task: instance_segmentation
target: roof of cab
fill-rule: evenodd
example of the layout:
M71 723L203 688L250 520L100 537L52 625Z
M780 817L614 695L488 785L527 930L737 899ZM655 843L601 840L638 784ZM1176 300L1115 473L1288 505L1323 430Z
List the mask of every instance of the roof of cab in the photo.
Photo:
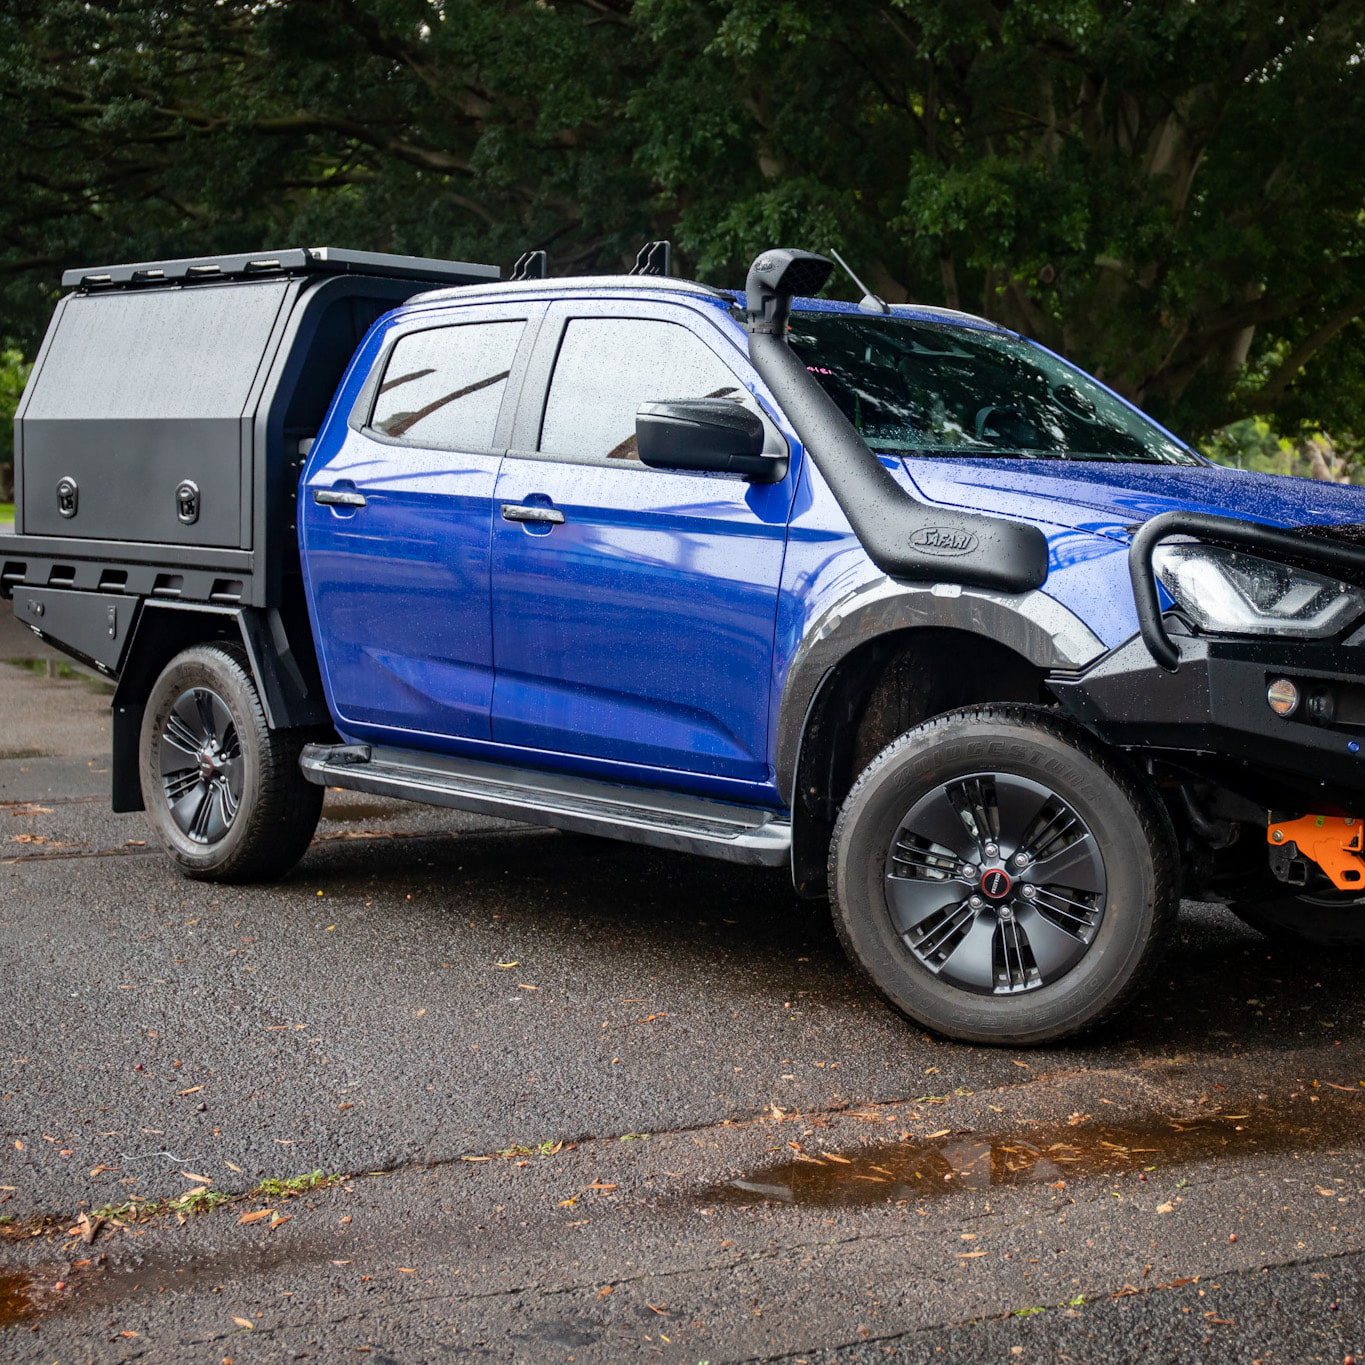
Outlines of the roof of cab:
M691 294L727 304L734 300L733 293L693 281L663 276L629 275L606 275L545 278L451 287L422 292L409 300L410 305L438 302L460 302L506 295L630 290L641 292L665 291Z
M402 308L442 303L463 303L522 295L550 295L631 292L643 295L661 292L690 296L717 306L744 306L745 296L743 290L729 290L681 278L647 275L609 275L541 278L447 287L416 294ZM891 304L891 316L1001 332L1009 330L987 319L958 310L919 304ZM869 319L884 315L863 312L855 302L799 297L793 301L793 310L856 314Z

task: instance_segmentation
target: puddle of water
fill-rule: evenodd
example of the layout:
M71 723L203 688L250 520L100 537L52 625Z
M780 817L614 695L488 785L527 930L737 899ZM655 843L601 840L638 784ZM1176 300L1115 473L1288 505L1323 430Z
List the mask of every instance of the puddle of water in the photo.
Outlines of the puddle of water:
M1359 1144L1365 1115L1360 1101L1334 1105L1325 1100L1290 1117L1261 1109L1203 1119L1157 1118L1129 1125L1082 1124L1037 1126L1020 1135L945 1134L933 1141L909 1141L835 1151L805 1150L711 1189L705 1199L745 1204L769 1201L826 1208L866 1206L891 1202L929 1200L996 1186L1046 1185L1218 1158L1271 1154L1330 1143Z
M12 666L19 668L38 676L65 681L81 681L96 693L112 695L115 690L114 684L99 679L63 660L46 658L11 658L3 661Z
M245 1277L318 1262L335 1253L334 1247L301 1241L288 1246L263 1248L247 1247L235 1251L177 1261L160 1253L136 1254L125 1261L107 1253L66 1268L53 1265L22 1269L0 1267L0 1329L33 1321L43 1314L113 1307L127 1298L173 1291L182 1292L231 1284Z
M0 1268L0 1329L29 1321L50 1306L59 1277L54 1269L40 1270L19 1270Z

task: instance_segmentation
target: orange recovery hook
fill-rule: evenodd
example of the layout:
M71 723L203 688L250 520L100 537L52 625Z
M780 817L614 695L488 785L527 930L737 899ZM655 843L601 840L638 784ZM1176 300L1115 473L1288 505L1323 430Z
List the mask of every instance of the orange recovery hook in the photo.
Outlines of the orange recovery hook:
M1337 889L1365 889L1365 860L1362 856L1362 835L1365 831L1365 822L1359 817L1310 814L1294 820L1270 821L1267 828L1267 842L1278 848L1287 848L1291 843L1297 847L1299 855L1317 864Z

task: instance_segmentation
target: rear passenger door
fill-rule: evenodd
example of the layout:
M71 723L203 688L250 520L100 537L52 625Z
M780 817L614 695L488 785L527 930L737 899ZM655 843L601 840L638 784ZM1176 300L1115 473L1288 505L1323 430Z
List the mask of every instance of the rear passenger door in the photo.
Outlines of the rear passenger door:
M420 313L400 321L385 339L340 446L316 453L306 475L302 510L309 585L333 711L353 738L439 748L443 739L489 739L493 670L489 590L489 551L492 496L512 417L502 406L540 309L521 305Z
M512 448L503 463L494 500L492 586L495 680L492 729L496 742L581 759L582 769L667 785L669 772L702 776L681 786L724 792L727 779L761 786L772 779L767 757L768 706L776 607L795 470L779 485L755 485L733 475L656 470L641 465L634 447L635 412L642 401L727 395L761 412L748 359L698 308L622 300L585 300L551 305L532 358ZM775 449L786 443L771 418L765 417Z

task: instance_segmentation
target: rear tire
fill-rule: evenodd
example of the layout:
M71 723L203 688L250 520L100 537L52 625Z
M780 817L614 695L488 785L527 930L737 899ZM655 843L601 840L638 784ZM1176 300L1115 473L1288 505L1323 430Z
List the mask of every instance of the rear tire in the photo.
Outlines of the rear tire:
M939 716L898 738L869 765L845 799L833 836L829 876L836 928L847 952L892 1006L917 1023L960 1041L1008 1045L1041 1044L1079 1033L1122 1009L1157 964L1178 908L1178 855L1169 817L1145 784L1078 731L1038 707L976 707Z
M158 843L188 877L237 883L275 879L291 869L307 850L320 816L324 789L303 779L297 763L305 737L299 732L270 729L244 651L230 644L197 645L175 657L160 675L147 702L140 736L139 763L144 803Z

